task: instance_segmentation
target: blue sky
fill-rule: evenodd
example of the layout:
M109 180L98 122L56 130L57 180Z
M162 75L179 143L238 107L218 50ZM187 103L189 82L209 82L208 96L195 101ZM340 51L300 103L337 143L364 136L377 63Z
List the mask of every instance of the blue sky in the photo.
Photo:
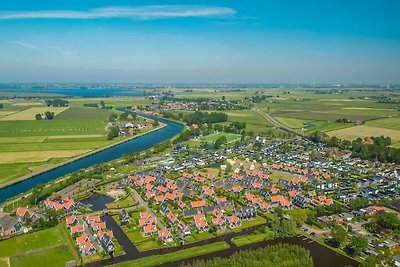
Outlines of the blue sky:
M355 82L400 83L400 0L357 0L347 1L311 0L307 1L285 0L276 1L262 0L179 1L61 0L21 0L17 1L2 1L0 8L0 82L102 82L189 83L268 83L298 82L334 83Z

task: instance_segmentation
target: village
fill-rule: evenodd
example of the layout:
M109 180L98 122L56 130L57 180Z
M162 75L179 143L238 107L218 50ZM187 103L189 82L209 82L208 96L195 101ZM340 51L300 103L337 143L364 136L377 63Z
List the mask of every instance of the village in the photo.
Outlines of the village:
M351 236L363 236L369 240L365 254L377 253L378 248L396 250L399 246L399 236L391 232L377 235L367 231L363 226L381 211L399 212L399 202L393 201L399 198L398 183L400 179L400 171L396 165L372 162L351 158L347 151L340 151L304 139L270 140L257 137L252 140L214 150L199 148L188 153L181 144L161 158L149 159L142 170L116 180L106 185L104 191L119 191L134 202L134 206L90 211L89 207L73 199L74 194L65 189L48 198L34 207L17 207L9 214L2 212L0 216L0 229L2 238L29 232L37 220L45 217L46 210L54 210L62 221L83 257L94 255L122 255L125 240L120 240L114 235L115 231L123 232L131 244L141 251L182 245L254 227L268 226L272 215L283 210L286 219L292 220L290 210L316 210L315 225L303 224L298 228L303 234L322 240L330 236L331 226L340 225L351 230ZM72 188L76 190L83 188L87 191L93 190L99 181L91 181ZM368 201L357 207L350 204L359 198Z

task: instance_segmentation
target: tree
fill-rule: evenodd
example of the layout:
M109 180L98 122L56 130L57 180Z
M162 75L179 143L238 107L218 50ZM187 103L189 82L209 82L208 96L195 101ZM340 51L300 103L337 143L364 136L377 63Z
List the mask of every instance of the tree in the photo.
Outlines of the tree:
M101 109L105 109L106 105L105 107L105 102L104 101L100 101L100 107Z
M160 125L158 121L157 120L153 120L152 124L154 128L155 127L158 127Z
M340 225L336 225L332 228L331 233L332 237L334 242L339 246L343 243L347 235L347 233L345 229L341 226Z
M114 138L119 136L119 128L117 127L113 127L110 131L107 136L107 140L111 140L114 139Z
M214 144L214 148L217 149L218 149L224 144L227 142L227 137L224 135L223 135L218 138L217 139Z
M293 210L289 210L288 213L293 221L295 222L298 227L302 226L307 219L307 212L306 210L298 209L291 209Z
M35 119L38 120L42 120L42 118L41 113L40 115L39 113L35 115Z
M361 236L353 236L351 240L351 245L353 248L355 252L355 254L359 254L360 252L365 250L368 246L368 240L365 238Z

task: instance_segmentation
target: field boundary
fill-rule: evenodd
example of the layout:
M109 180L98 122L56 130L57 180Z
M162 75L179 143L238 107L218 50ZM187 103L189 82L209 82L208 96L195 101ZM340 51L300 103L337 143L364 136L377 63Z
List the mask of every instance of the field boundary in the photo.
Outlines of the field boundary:
M55 165L45 169L27 174L27 175L22 176L7 182L0 184L0 189L3 188L7 187L20 182L49 171L63 166L78 160L86 157L90 155L95 154L112 147L126 142L145 135L155 131L157 131L167 126L164 123L160 123L160 126L156 128L141 134L127 138L127 139L120 140L114 143L94 150L69 159L63 162L55 164Z

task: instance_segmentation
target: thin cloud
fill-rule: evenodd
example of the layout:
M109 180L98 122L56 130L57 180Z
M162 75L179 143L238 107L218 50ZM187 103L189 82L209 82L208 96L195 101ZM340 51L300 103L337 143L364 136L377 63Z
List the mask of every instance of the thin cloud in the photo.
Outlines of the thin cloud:
M41 49L37 46L33 44L27 42L15 41L8 41L11 43L27 48L36 50L40 50Z
M99 19L122 18L129 18L139 20L145 20L162 19L175 18L204 17L215 18L232 17L237 13L234 9L226 7L210 6L173 5L159 5L157 6L127 7L108 7L92 9L86 11L66 10L53 10L31 11L10 11L0 12L0 20L31 19Z
M9 42L25 48L36 50L45 51L51 51L56 52L60 54L69 55L75 55L78 53L75 51L69 51L64 49L64 48L56 46L39 46L31 43L19 41L7 41Z
M56 52L61 54L68 55L74 55L78 53L75 51L68 51L61 47L57 47L51 46L49 47L45 47L45 48Z

